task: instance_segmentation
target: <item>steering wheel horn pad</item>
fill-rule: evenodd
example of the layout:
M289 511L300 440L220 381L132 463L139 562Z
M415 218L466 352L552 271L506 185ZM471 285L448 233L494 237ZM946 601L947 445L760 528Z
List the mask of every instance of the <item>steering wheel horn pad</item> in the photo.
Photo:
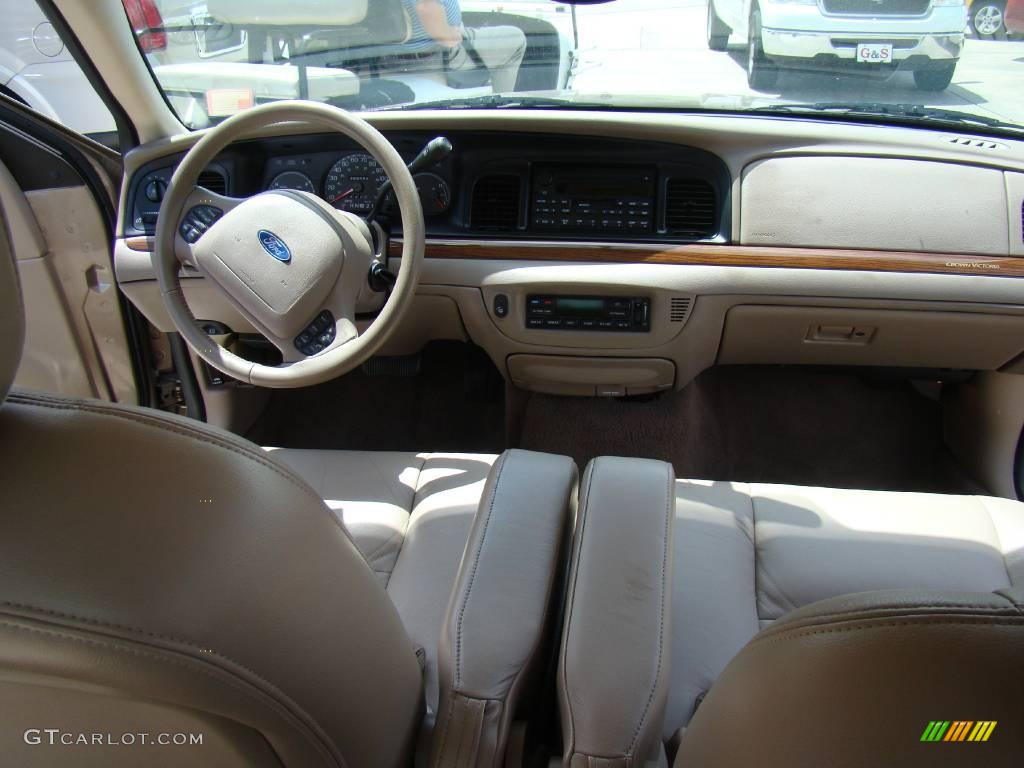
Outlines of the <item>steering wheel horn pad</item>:
M344 234L331 211L321 211L315 202L295 198L307 193L287 193L267 192L248 199L222 217L195 243L193 254L197 268L210 278L253 318L279 338L293 337L320 309L342 272L346 251L368 250L346 245ZM371 255L367 253L361 261L368 270Z

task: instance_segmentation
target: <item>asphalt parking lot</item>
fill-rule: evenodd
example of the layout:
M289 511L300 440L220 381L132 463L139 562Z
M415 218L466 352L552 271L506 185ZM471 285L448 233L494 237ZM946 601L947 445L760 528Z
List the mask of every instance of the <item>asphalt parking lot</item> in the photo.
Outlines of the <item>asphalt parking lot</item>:
M790 102L816 102L821 101L914 103L975 112L1024 125L1024 41L968 39L951 85L941 93L918 91L909 72L895 72L885 80L823 73L783 72L774 91L754 92L747 85L744 68L745 56L736 44L742 42L734 36L729 52L709 51L705 37L707 0L678 0L668 9L664 0L621 0L603 5L577 7L581 54L573 86L581 93L625 93L674 98L693 106L695 100L709 108L730 106L727 100L739 97L747 107L783 100Z

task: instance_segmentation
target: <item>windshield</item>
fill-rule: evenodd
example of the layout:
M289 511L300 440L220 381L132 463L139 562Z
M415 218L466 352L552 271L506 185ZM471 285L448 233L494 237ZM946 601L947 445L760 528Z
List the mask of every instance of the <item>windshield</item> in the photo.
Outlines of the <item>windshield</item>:
M260 102L298 98L327 102L354 111L430 108L547 108L695 110L800 113L889 122L956 125L992 131L1024 131L1024 0L630 0L572 5L550 0L224 0L190 3L179 0L122 0L138 44L167 99L186 126L199 129Z

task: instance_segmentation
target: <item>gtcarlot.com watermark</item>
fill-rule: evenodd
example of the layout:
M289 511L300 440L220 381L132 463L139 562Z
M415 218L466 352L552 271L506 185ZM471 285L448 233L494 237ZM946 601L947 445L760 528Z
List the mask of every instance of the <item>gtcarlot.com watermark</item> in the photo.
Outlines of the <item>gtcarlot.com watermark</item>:
M51 728L27 729L23 735L24 742L29 745L70 746L133 746L146 745L169 746L203 746L203 733L150 733L146 732L106 733L90 733L66 731Z

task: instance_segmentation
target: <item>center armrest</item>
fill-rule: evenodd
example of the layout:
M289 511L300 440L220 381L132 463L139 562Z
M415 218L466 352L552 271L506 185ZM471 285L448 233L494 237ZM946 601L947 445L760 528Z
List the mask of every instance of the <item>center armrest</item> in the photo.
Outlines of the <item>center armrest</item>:
M510 449L500 456L489 473L449 602L439 650L440 699L430 765L435 768L450 766L504 766L510 730L517 709L545 655L552 611L558 601L557 576L575 504L578 471L574 462L567 457Z
M629 768L658 763L661 752L661 736L669 683L670 616L673 538L675 513L674 470L668 463L643 459L600 457L590 462L584 474L571 559L558 678L563 738L563 766L581 768L597 764L605 768Z

